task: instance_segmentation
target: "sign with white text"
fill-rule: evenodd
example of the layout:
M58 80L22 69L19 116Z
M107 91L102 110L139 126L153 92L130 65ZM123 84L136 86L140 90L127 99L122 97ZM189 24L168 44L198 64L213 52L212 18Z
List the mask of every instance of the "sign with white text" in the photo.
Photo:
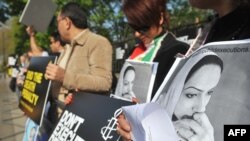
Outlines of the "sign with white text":
M126 101L115 99L105 96L94 94L80 92L73 94L73 103L67 106L62 115L49 140L50 141L91 141L116 141L120 138L116 132L116 124L117 120L116 117L122 112L120 107L127 105L131 105L132 103Z

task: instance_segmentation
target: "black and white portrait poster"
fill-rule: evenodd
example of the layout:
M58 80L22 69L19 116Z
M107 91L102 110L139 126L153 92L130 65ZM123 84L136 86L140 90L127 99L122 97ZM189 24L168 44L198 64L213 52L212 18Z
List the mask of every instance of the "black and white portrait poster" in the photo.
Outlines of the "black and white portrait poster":
M158 64L159 63L147 62L142 62L130 60L126 60L120 72L120 76L119 77L118 82L115 93L115 97L120 97L124 99L131 101L133 96L139 99L140 103L150 102L151 96L152 91Z
M43 117L45 110L46 103L49 93L51 82L50 80L46 79L44 73L45 75L46 68L49 63L53 63L57 61L55 56L50 56L48 57L32 57L28 68L24 82L23 88L21 92L21 96L19 102L19 106L21 110L25 112L25 114L29 117L38 125L42 125Z
M241 40L239 41L230 41L209 43L196 51L190 56L184 59L179 59L174 71L170 74L168 74L161 87L160 87L152 101L158 103L163 106L166 111L171 118L176 131L180 140L205 141L223 141L224 135L224 125L250 125L250 93L249 95L250 87L249 88L250 80L250 40Z
M132 103L127 101L111 98L107 96L100 95L89 93L77 92L79 93L74 93L74 98L73 103L67 106L59 120L52 134L49 139L49 141L117 141L120 137L116 132L117 116L122 112L121 107L128 105L132 105Z

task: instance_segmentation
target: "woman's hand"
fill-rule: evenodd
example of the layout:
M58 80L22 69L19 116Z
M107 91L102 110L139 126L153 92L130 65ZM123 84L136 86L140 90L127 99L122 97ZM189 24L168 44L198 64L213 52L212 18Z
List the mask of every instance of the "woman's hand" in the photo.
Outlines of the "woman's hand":
M214 141L214 130L208 118L205 113L198 113L194 114L194 119L182 119L174 123L177 133L183 140L190 141Z
M124 115L122 114L120 115L119 115L117 119L118 119L117 128L117 132L123 139L123 141L132 141L132 137L130 133L131 133L131 127L128 121L126 120Z

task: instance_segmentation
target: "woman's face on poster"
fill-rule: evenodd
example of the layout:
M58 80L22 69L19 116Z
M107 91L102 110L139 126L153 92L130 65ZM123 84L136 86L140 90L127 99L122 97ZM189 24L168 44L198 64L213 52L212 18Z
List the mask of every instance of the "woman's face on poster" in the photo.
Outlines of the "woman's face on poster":
M131 69L129 70L127 70L124 76L123 83L123 87L122 94L125 95L130 94L130 96L132 92L133 94L132 86L133 88L133 82L135 78L135 71Z
M221 74L221 69L218 65L212 64L206 64L198 69L186 82L182 91L182 93L177 104L175 108L174 114L177 118L178 119L186 119L184 118L193 119L193 114L198 113L205 112L206 105L207 105L213 92L213 88L218 84Z

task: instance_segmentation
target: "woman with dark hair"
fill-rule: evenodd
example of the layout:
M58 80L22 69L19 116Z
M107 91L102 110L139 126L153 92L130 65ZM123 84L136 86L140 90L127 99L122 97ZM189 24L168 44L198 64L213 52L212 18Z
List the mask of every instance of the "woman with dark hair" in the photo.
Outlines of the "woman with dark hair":
M128 21L129 26L134 30L134 36L141 41L135 47L132 53L129 58L135 60L139 61L154 62L159 62L158 67L154 85L152 95L152 98L156 92L161 84L167 73L175 60L175 54L180 53L185 54L188 49L188 45L182 42L177 41L174 36L174 35L167 31L168 23L167 15L166 10L166 0L122 0L122 9Z
M157 74L156 75L152 93L152 98L160 86L175 60L175 57L177 53L185 54L189 47L188 45L175 39L174 35L167 30L168 24L168 20L166 10L166 0L122 0L122 9L128 21L129 26L134 30L134 36L141 41L135 47L132 53L129 58L130 59L138 61L154 62L158 62ZM127 123L123 115L120 115L118 121L123 123ZM118 132L121 133L125 132L123 127L118 126ZM130 137L126 138L129 139Z

